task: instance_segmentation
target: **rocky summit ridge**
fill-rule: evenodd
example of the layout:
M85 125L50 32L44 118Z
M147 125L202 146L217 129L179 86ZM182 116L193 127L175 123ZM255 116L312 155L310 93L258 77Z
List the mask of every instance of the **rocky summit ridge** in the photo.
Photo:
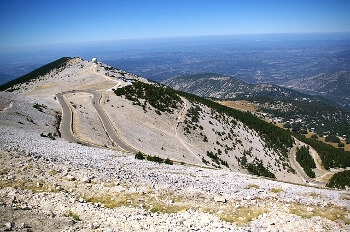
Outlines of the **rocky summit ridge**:
M287 152L296 144L277 149L269 145L270 141L262 131L246 124L243 116L238 113L236 118L190 96L173 91L159 84L121 70L116 69L102 63L83 60L79 58L70 58L57 68L50 69L30 81L20 82L0 94L0 146L1 158L0 221L2 230L83 231L253 231L295 230L304 231L348 231L350 222L349 207L350 192L305 185L301 176L291 171L292 165ZM243 157L252 165L260 166L274 175L275 180L250 175L248 166L242 164ZM171 161L167 163L150 162L152 157ZM136 153L141 153L147 160L134 159ZM69 128L62 130L65 123Z

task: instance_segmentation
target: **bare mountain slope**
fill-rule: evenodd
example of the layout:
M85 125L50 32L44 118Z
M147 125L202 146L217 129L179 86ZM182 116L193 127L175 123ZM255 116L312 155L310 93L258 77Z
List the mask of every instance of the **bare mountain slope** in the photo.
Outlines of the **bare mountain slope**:
M297 185L251 176L244 173L274 174L278 180L301 182L300 177L288 171L289 165L288 152L292 145L284 142L287 137L282 130L274 131L272 125L265 123L261 124L250 114L233 111L192 95L184 94L129 73L106 66L75 58L68 61L62 70L54 69L36 79L14 86L12 93L0 92L0 216L0 222L3 230L38 230L47 231L64 230L87 231L98 229L103 230L154 231L189 230L222 231L301 230L305 231L328 230L347 231L349 227L349 192ZM186 163L169 165L134 159L134 151L140 151L146 155L156 156ZM277 136L271 135L266 131L275 132Z
M60 102L65 101L72 115L72 123L65 123L72 126L70 133L68 128L61 138L71 141L99 147L104 147L133 153L139 151L147 155L158 156L164 159L168 158L174 161L246 172L289 181L301 181L293 172L289 162L287 149L293 144L282 144L283 150L268 144L264 135L254 127L250 127L232 115L215 110L209 106L193 100L189 100L170 89L137 76L112 68L101 63L97 64L77 58L67 60L64 65L28 82L21 83L12 87L13 92L40 100L44 99L50 103L42 105L43 109L49 107L60 113ZM62 114L63 122L69 120L70 116ZM109 131L115 131L114 139ZM128 84L127 80L133 81L132 85ZM75 138L66 134L72 134ZM62 100L58 101L59 96ZM59 129L56 134L60 133Z

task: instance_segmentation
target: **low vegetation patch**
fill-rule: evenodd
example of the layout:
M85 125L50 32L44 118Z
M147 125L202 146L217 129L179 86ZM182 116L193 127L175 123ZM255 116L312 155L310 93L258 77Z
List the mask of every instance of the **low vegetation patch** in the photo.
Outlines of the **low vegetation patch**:
M254 184L250 184L250 186L249 184L247 188L250 189L254 189L252 188L259 189L260 188L259 185Z
M135 154L135 159L137 159L142 160L146 158L144 156L140 151Z
M160 115L163 112L173 113L173 109L177 109L179 104L183 103L182 102L181 98L177 95L176 91L170 88L163 85L154 83L155 84L147 84L136 80L133 84L122 88L115 89L114 92L118 97L124 95L126 99L130 100L136 105L141 105L146 113L147 105L148 104L155 108L155 112ZM144 101L139 101L142 99Z
M47 137L51 139L51 140L55 140L57 136L57 134L53 134L50 132L46 135L43 133L40 134L41 137Z
M69 217L73 218L75 221L81 221L81 218L80 220L79 215L71 211L70 211L64 216Z
M0 188L11 187L24 190L29 190L35 193L46 192L58 192L54 187L54 186L45 185L42 183L38 183L40 182L35 183L27 179L18 179L20 180L14 179L16 180L9 180L1 181L0 184Z
M168 158L164 159L157 156L153 156L149 155L146 156L141 152L140 151L135 154L135 159L143 160L145 159L149 161L160 163L164 163L170 165L174 164L173 163L173 161Z
M42 110L47 108L47 106L41 104L35 103L33 106L33 108L37 109L39 112L43 112L44 111Z
M349 211L344 208L335 206L334 205L325 207L315 206L309 206L297 204L294 203L290 205L289 209L289 213L291 213L300 216L304 218L309 218L317 216L321 217L326 218L332 221L341 220L345 222L346 224L350 224L350 218L348 218Z
M102 204L106 207L111 209L123 206L141 207L154 213L156 212L169 213L176 213L184 210L188 210L192 205L188 203L182 203L184 199L180 196L175 196L172 192L167 192L161 195L145 194L144 195L137 193L117 193L110 195L106 194L101 196L83 197L87 202L91 202L97 204ZM173 199L174 204L170 202L170 198Z
M261 207L257 206L251 206L247 207L242 207L235 209L230 212L225 213L219 216L221 220L232 223L234 222L238 224L240 226L248 223L259 216L264 213L268 213L269 210L266 207L262 206Z
M271 187L270 192L277 193L283 192L283 190L279 188L272 188Z

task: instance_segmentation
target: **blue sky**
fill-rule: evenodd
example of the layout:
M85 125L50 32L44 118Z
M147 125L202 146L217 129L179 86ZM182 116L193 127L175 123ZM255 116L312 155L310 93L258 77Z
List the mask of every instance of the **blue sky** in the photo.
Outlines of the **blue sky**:
M239 1L233 0L5 0L1 0L0 15L0 49L16 48L25 46L92 41L161 37L236 34L285 33L345 32L350 32L350 0L243 0Z

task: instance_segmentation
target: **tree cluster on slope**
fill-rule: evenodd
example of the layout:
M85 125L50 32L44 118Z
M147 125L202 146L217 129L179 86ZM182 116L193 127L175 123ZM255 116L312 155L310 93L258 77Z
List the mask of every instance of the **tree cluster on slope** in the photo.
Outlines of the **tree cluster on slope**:
M316 165L312 157L309 152L309 147L305 146L301 146L303 147L297 148L296 154L296 158L297 162L301 165L306 174L311 178L315 178L315 172L311 169L316 168Z
M177 95L175 91L168 87L161 85L153 84L147 84L136 80L133 84L122 88L115 89L114 91L117 96L121 96L124 95L128 100L133 101L135 105L139 105L143 107L144 111L146 112L147 103L154 107L159 115L163 112L173 113L173 109L178 108L178 104L182 102L181 98ZM141 99L145 100L142 102L139 100Z
M150 161L159 163L163 163L171 165L173 165L173 161L168 158L164 159L161 158L157 156L153 156L147 155L146 158L147 161ZM140 151L135 154L135 159L143 160L145 159L145 155L141 152Z
M226 163L228 162L218 157L221 155L221 151L219 148L218 153L214 153L211 151L207 151L207 156L212 159L212 161L216 163L218 166L223 165L227 167L229 167L228 163Z
M329 181L326 186L332 188L336 188L343 189L350 188L350 170L344 170L346 171L335 173L333 176Z
M273 173L269 170L263 165L262 160L260 160L255 157L253 161L254 162L248 162L247 155L248 154L249 156L249 151L245 151L244 153L243 151L243 155L241 158L237 158L238 162L240 165L242 167L248 170L249 173L255 175L267 177L275 179L276 177L274 173Z

